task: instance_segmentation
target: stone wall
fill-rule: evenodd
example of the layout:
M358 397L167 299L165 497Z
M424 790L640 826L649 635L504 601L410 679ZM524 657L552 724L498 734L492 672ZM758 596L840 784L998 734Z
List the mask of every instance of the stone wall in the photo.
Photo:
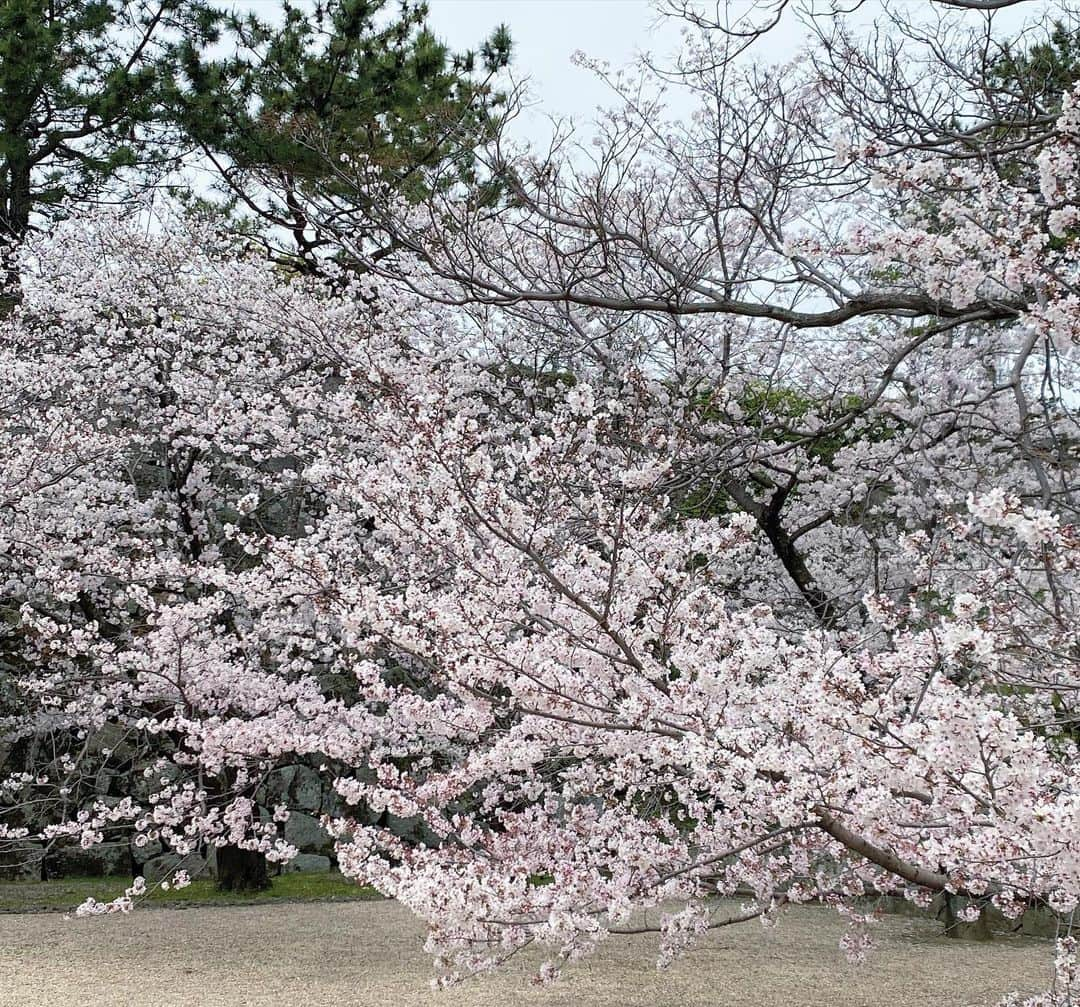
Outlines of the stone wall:
M0 857L0 880L36 880L42 878L42 859L46 877L121 875L130 877L140 873L151 882L157 881L181 865L193 876L215 876L214 848L208 848L203 856L178 857L156 840L139 849L126 840L85 850L73 844L54 844L47 850L39 843L23 842L16 851ZM339 798L314 769L304 765L291 765L272 771L254 797L263 820L269 820L276 805L285 804L291 811L282 831L284 839L300 850L300 855L281 869L285 871L330 871L336 864L333 841L319 822L322 815L342 814L345 810ZM419 821L364 813L363 809L348 808L348 814L370 824L380 824L399 836L415 843L434 842L434 837ZM116 776L111 774L98 780L97 793L106 799Z

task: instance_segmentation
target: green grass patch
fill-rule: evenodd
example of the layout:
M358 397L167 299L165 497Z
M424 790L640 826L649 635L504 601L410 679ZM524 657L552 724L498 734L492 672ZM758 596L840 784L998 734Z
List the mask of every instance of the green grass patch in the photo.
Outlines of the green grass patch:
M179 908L219 905L244 905L296 901L350 901L381 898L374 889L356 884L336 873L294 872L272 878L272 888L262 892L221 892L216 889L214 879L197 878L187 888L164 891L155 885L138 904ZM132 881L123 877L70 877L50 881L0 882L0 913L69 912L89 897L105 903L120 896Z

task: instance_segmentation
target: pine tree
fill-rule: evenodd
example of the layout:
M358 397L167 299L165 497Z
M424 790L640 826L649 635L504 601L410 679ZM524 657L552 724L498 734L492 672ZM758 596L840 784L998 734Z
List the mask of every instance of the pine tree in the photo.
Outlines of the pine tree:
M170 129L162 98L175 73L178 41L202 47L215 40L219 15L200 0L140 0L134 4L117 0L0 0L0 236L6 245L2 281L10 297L17 297L18 280L11 251L37 221L43 222L63 212L66 205L100 199L123 180L142 182L176 156L175 131Z
M312 12L284 3L280 25L251 14L231 18L227 32L236 52L224 58L210 58L195 44L186 47L185 86L176 93L177 117L216 169L227 208L256 221L268 246L283 232L290 236L289 260L312 267L320 249L332 242L306 210L308 197L315 191L346 202L352 221L363 215L362 194L342 179L342 165L364 164L365 175L383 191L418 199L439 179L471 180L472 150L488 129L502 97L492 88L492 76L510 60L510 38L505 26L498 27L477 53L454 54L428 29L426 3L379 0L319 0Z

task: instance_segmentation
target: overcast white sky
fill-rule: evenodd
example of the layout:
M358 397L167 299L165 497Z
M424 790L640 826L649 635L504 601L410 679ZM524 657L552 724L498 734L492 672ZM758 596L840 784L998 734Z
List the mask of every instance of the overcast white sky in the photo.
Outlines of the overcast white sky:
M680 39L680 21L658 16L651 0L429 0L431 27L454 50L476 49L500 22L509 25L514 42L513 79L528 79L536 108L518 123L519 131L538 139L549 134L543 114L572 118L580 127L590 122L597 107L614 104L607 87L587 70L573 65L570 58L577 49L617 66L625 65L645 50L662 62L677 49ZM779 63L793 56L807 39L806 29L791 12L753 51L753 58ZM1052 12L1060 3L1031 1L995 15L995 23L1009 33L1025 21L1037 20L1044 8ZM234 0L235 6L253 8L264 14L278 11L280 0ZM903 6L912 14L942 10L926 0L889 0L895 6ZM730 19L736 19L754 7L754 0L726 0ZM857 15L860 21L871 22L880 10L881 0L865 0ZM947 16L980 20L982 16L952 12ZM818 0L818 10L827 8L828 0ZM853 6L848 0L839 4L840 8Z
M644 50L659 58L669 56L680 44L680 22L658 16L651 0L429 0L431 27L454 49L475 48L500 22L508 25L515 45L512 72L515 79L529 79L532 93L548 114L588 121L597 107L613 104L611 93L591 72L571 64L572 54L579 49L593 58L606 60L616 67L627 64ZM769 46L792 53L799 47L801 32L785 23Z
M658 16L651 0L429 0L430 21L437 34L455 50L475 49L499 22L509 25L515 46L512 73L515 79L529 78L533 96L548 114L571 118L581 126L591 119L596 108L613 104L610 93L592 73L571 63L571 54L580 49L592 57L607 60L614 66L625 65L643 50L662 60L679 47L680 21ZM796 16L790 14L754 49L753 57L779 63L793 56L807 40L807 32ZM994 24L1008 34L1026 21L1037 20L1042 11L1058 5L1031 2L996 14ZM526 134L547 135L538 109L520 124ZM927 0L892 0L894 6L904 5L912 15L936 10ZM859 12L859 19L870 23L880 11L880 0L868 0ZM753 0L729 0L729 17L735 19L753 7ZM951 11L948 16L981 21L982 16Z
M596 106L612 103L602 84L587 70L571 65L571 55L580 48L593 58L606 59L617 66L627 63L641 50L650 49L658 56L669 54L678 43L678 28L671 20L662 24L649 0L429 0L431 25L437 34L455 49L475 48L500 22L508 24L515 44L512 73L516 79L530 78L535 97L540 98L547 112L559 115L588 116Z

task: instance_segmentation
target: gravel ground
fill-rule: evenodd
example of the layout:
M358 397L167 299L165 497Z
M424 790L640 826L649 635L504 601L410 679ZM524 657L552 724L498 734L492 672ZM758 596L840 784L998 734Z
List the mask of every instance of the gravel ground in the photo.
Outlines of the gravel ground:
M555 987L537 988L528 980L539 959L516 960L506 973L435 994L429 989L430 963L422 951L422 927L405 909L391 901L177 910L144 908L127 917L66 921L57 914L0 916L0 1006L5 1007L205 1007L527 1007L931 1007L972 1007L995 1003L1004 991L1045 986L1053 946L1046 940L1003 938L984 944L946 940L932 922L890 916L877 930L878 948L865 966L847 966L836 947L843 925L830 910L803 907L785 914L779 927L765 934L756 922L718 931L666 973L655 971L655 936L614 939L595 957L571 970Z

